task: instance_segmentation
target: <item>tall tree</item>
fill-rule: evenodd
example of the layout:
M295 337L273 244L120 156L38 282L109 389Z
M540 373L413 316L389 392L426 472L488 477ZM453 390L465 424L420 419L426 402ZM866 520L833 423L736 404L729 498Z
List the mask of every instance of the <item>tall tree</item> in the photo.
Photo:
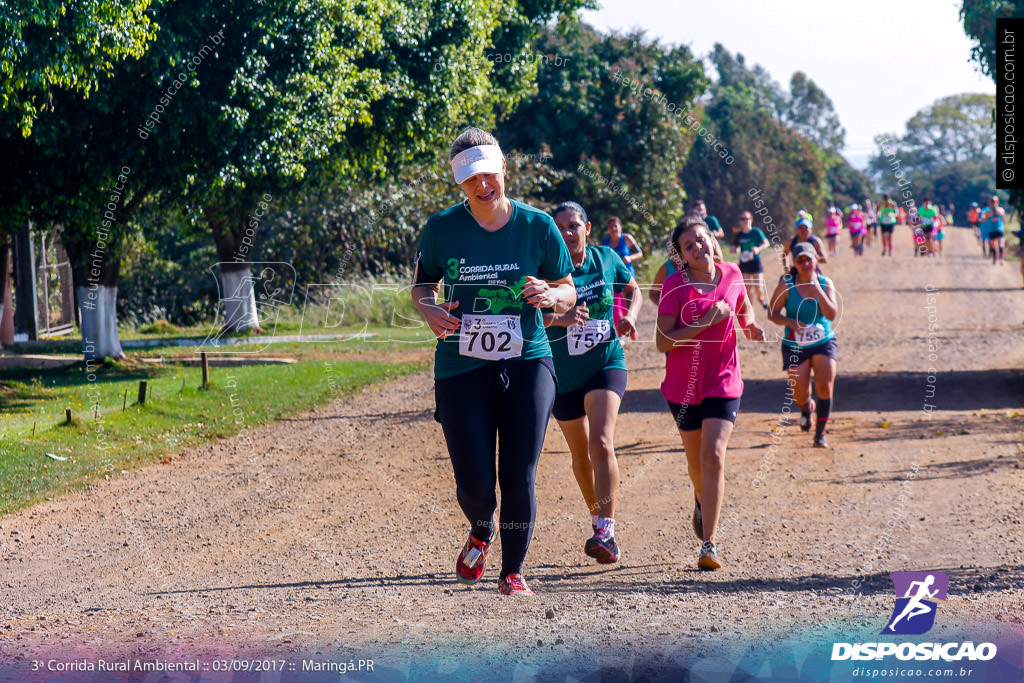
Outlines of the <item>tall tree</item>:
M721 43L715 43L709 57L718 77L711 88L712 96L717 95L719 89L747 90L755 108L761 108L773 116L781 118L789 105L789 98L781 87L761 65L748 66L745 58L741 53L731 54Z
M258 326L251 274L239 255L253 231L253 212L262 197L271 196L279 206L319 182L386 182L387 175L407 165L433 160L458 128L471 122L489 124L496 115L513 108L532 90L534 72L485 58L488 51L518 51L534 37L537 24L581 7L582 0L519 3L509 0L487 6L444 2L429 7L388 0L357 9L340 3L333 17L318 3L264 3L279 16L274 22L259 20L259 13L236 6L234 15L215 17L229 31L248 21L254 24L242 39L226 41L223 62L231 67L231 81L200 89L207 111L196 124L209 123L218 110L236 111L238 116L206 126L208 137L197 142L189 130L190 162L188 177L207 182L191 182L182 190L192 211L213 231L226 289L242 294L231 298L236 308L225 312L229 330ZM447 68L457 61L464 69Z
M788 126L823 149L832 152L837 152L845 145L845 131L840 122L831 100L817 84L803 73L798 71L791 76L789 97L784 107L781 119Z
M685 47L668 47L639 33L607 36L583 24L545 31L531 55L531 62L538 65L537 93L499 126L499 139L510 149L534 153L543 148L551 149L550 165L565 176L538 199L553 201L572 198L581 202L597 221L612 214L620 215L640 241L661 241L682 211L685 195L678 176L696 136L684 117L707 84L701 65Z
M907 133L901 141L903 149L913 155L914 164L923 170L934 170L945 164L994 158L995 133L992 121L992 112L995 105L995 96L984 94L960 94L942 98L914 115L906 124Z
M709 135L699 136L682 174L684 185L692 195L704 197L712 211L727 225L735 225L740 212L756 210L755 225L777 229L780 238L790 233L794 214L801 208L812 210L822 205L829 191L827 169L847 163L836 153L827 151L785 121L787 113L793 110L790 97L759 64L749 67L741 54L733 55L717 43L710 56L719 78L711 87L712 96L705 109L701 126L707 128ZM802 96L810 89L806 78L795 77L797 95ZM812 133L819 117L815 115L803 120L803 133ZM828 100L823 93L814 93L819 112ZM723 145L730 154L731 163L725 163L717 151Z
M746 84L735 87L721 87L707 107L703 122L716 140L726 147L735 161L731 164L724 163L713 144L703 137L698 138L682 175L685 186L692 195L704 197L712 211L728 226L737 224L739 214L744 211L755 211L755 226L769 229L769 237L774 240L773 225L781 238L788 234L795 214L801 208L812 209L823 204L826 194L825 167L819 151L814 144L784 125L763 106L763 101Z
M972 58L984 74L995 80L996 76L997 58L996 52L998 40L995 21L999 18L1024 17L1024 0L964 0L960 15L967 36L977 42L972 49ZM1008 203L1019 212L1024 212L1024 190L1011 188L1008 192Z
M825 161L826 169L826 181L828 188L829 202L838 205L847 205L854 202L860 203L874 195L874 185L871 178L865 173L854 168L842 157L837 153L831 152L826 155Z

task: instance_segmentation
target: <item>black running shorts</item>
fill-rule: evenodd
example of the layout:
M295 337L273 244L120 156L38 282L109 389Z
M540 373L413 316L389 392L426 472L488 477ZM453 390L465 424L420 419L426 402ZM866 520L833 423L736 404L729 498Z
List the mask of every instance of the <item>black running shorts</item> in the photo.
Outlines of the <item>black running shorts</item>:
M741 403L741 398L707 397L698 404L679 404L670 401L666 401L678 428L683 431L692 431L701 429L703 420L709 418L722 419L735 423Z
M571 421L585 416L584 398L587 393L596 390L608 390L618 395L620 399L624 396L627 383L627 371L620 368L603 368L592 375L583 386L575 390L556 395L552 412L557 421Z
M786 371L793 367L797 367L815 355L825 355L830 358L837 360L837 345L835 337L822 343L807 347L798 347L794 348L786 345L782 345L783 370Z

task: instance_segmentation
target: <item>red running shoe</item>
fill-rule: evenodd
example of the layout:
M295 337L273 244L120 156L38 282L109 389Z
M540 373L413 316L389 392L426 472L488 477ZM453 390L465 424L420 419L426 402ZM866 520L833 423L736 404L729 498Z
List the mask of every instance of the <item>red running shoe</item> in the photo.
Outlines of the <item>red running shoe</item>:
M498 590L500 594L508 596L515 596L519 595L526 596L534 596L534 592L527 587L526 583L521 574L515 573L507 575L500 580L498 586Z
M601 564L609 564L617 562L620 557L620 551L613 537L608 533L607 529L598 529L592 538L587 541L585 545L585 553Z
M471 534L458 557L455 570L458 581L466 585L472 585L478 582L483 575L486 567L486 559L487 553L497 534L498 524L497 516L492 516L491 525L491 534L487 541L480 541Z

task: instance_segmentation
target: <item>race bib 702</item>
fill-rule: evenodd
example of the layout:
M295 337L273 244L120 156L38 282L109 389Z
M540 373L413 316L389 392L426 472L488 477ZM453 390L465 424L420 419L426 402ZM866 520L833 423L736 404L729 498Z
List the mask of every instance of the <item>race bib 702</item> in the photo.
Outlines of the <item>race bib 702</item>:
M465 314L462 318L462 322L459 334L459 351L460 355L489 360L500 360L520 356L522 352L523 339L519 315L487 315Z

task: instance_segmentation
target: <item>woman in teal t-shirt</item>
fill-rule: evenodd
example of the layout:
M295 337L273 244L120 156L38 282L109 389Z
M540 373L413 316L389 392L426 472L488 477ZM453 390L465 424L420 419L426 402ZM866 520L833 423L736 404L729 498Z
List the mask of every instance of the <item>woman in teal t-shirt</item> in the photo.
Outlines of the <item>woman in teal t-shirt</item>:
M990 205L984 212L982 219L987 229L987 234L990 244L990 249L993 266L997 263L1004 263L1004 246L1005 230L1004 226L1005 210L999 206L999 199L996 195L990 198Z
M745 211L740 215L741 228L735 237L735 242L740 251L739 268L742 274L748 296L752 301L755 297L763 308L767 309L765 285L763 273L764 269L760 253L771 246L764 233L758 228L752 227L752 215L749 211Z
M899 217L897 206L889 194L886 194L878 210L881 230L882 246L882 256L887 255L892 256L892 236Z
M618 561L620 552L614 536L614 516L618 493L619 472L614 450L614 427L628 378L623 350L617 335L634 334L642 298L634 277L618 254L607 246L587 246L591 225L582 206L575 202L562 202L553 213L553 217L569 250L574 267L572 278L576 288L577 305L565 313L545 312L544 317L559 382L553 413L570 448L574 474L590 512L594 535L584 544L584 552L604 565ZM617 322L613 321L614 294L621 294L625 302L625 311Z
M554 223L547 214L504 196L505 158L493 135L470 127L452 143L449 158L455 179L467 200L431 217L422 231L416 260L413 301L437 340L435 360L435 418L441 423L453 468L459 504L471 525L470 536L455 562L458 581L471 586L483 576L487 554L498 530L496 484L501 486L502 567L498 587L502 595L532 595L521 573L532 535L536 511L534 488L537 465L557 387L550 349L539 309L567 310L575 304L571 259ZM435 302L440 284L444 286L444 304Z

